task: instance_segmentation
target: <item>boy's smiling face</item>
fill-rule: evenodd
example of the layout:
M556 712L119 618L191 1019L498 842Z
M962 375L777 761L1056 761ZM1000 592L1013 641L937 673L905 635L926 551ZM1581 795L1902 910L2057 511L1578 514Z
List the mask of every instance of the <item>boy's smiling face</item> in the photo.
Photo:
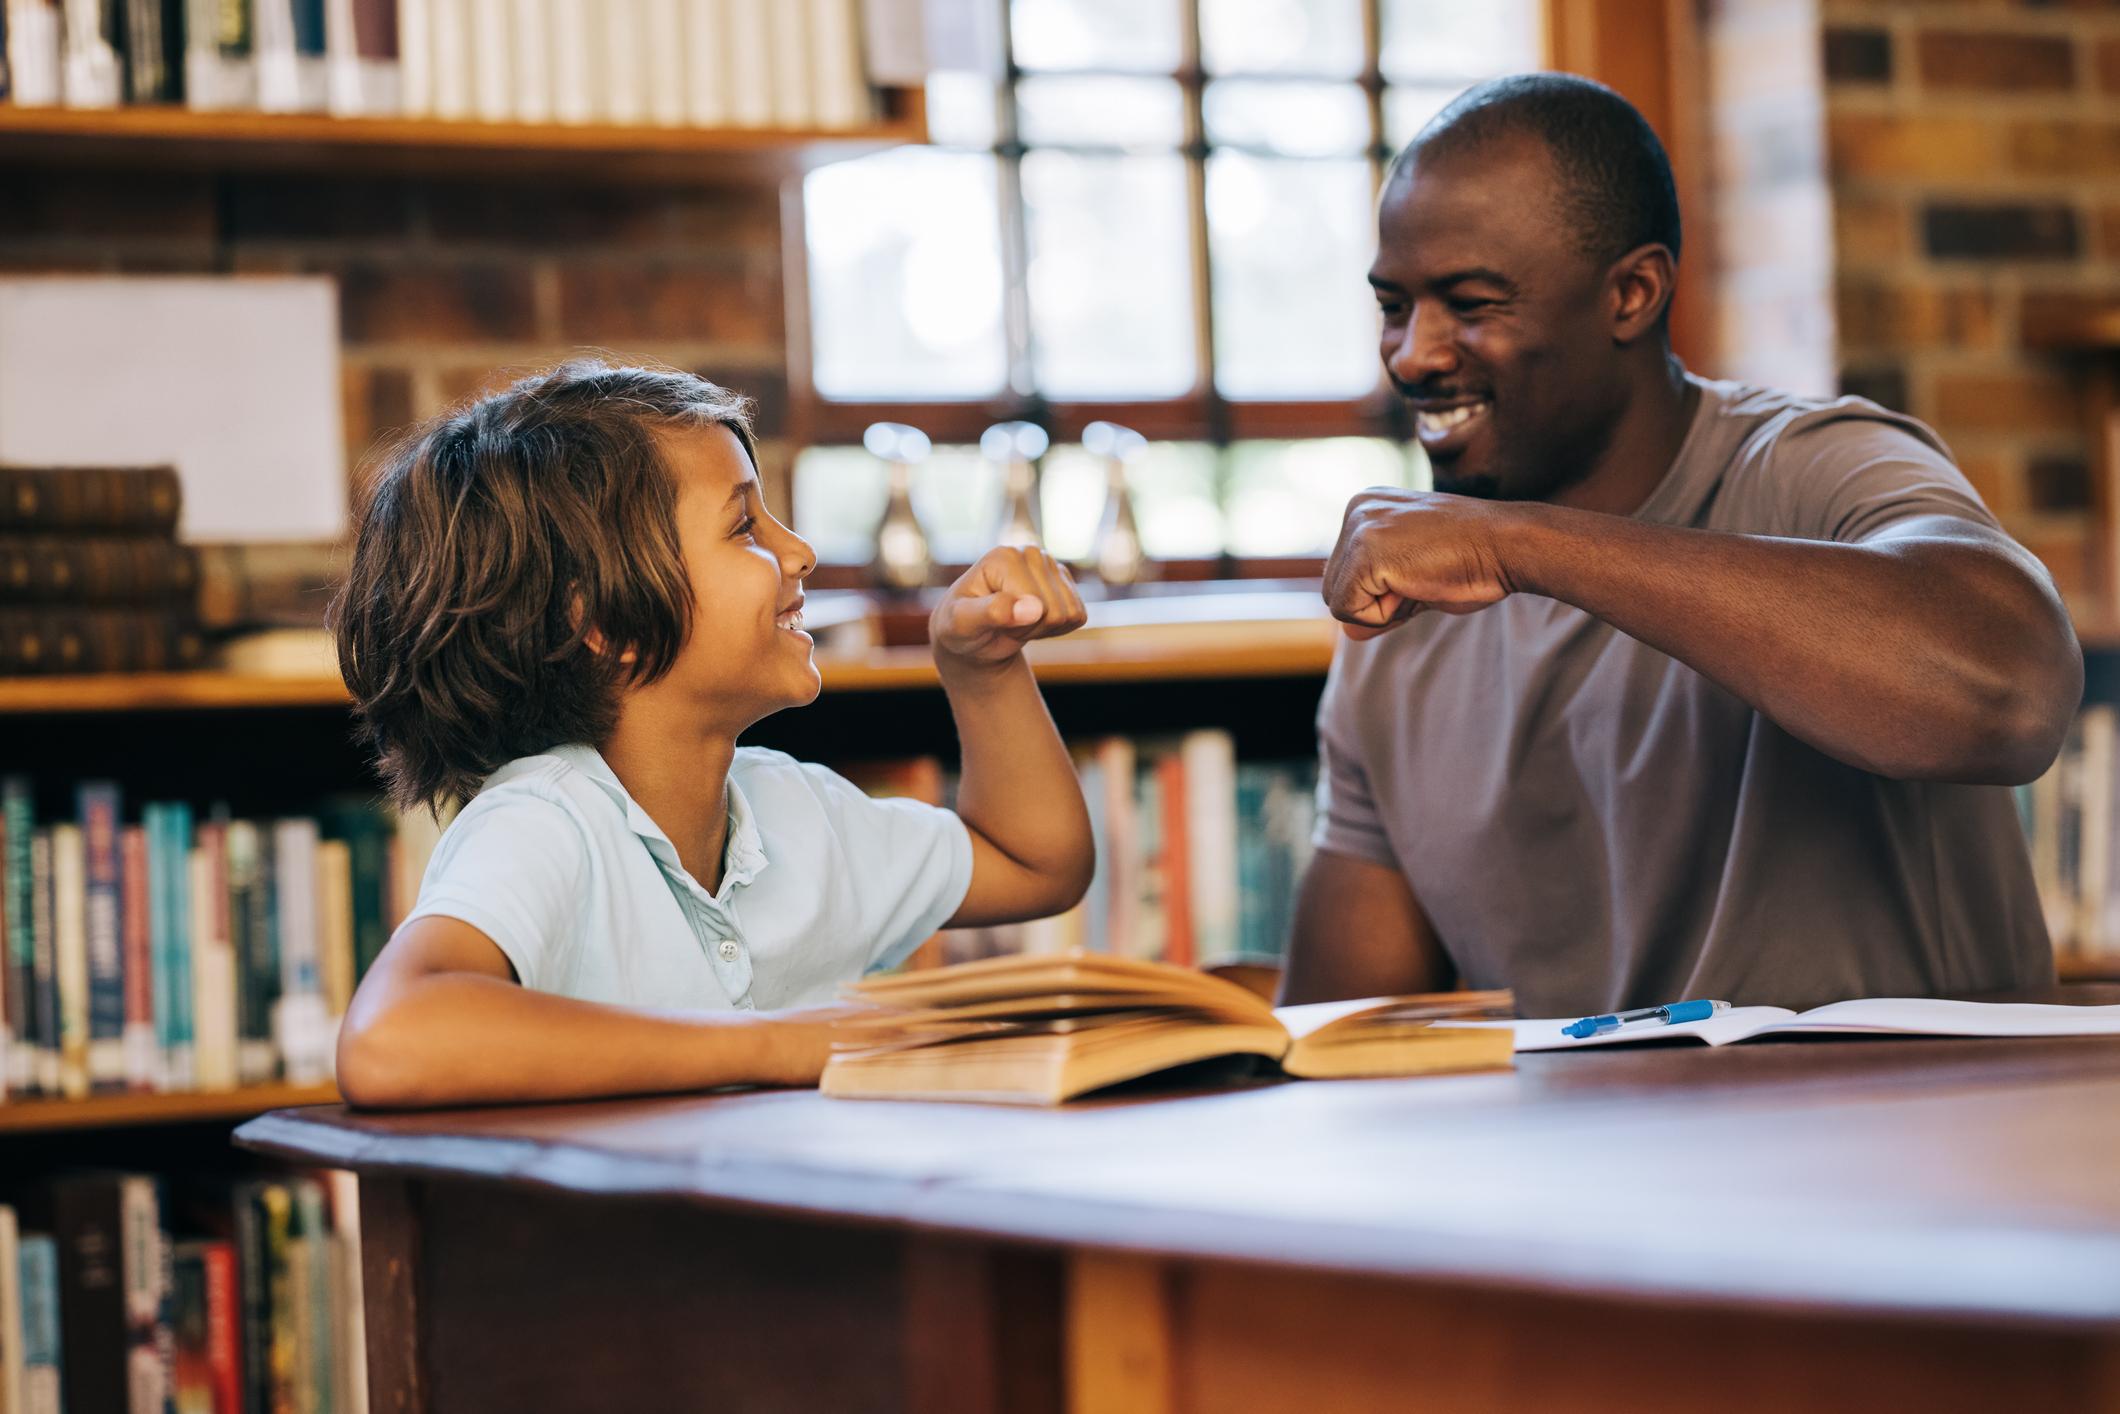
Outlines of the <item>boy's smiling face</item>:
M767 512L755 469L735 433L720 425L664 432L658 440L676 488L675 520L694 598L691 629L665 682L699 698L709 711L739 729L773 712L813 701L822 687L810 636L801 629L802 584L816 564L813 548Z

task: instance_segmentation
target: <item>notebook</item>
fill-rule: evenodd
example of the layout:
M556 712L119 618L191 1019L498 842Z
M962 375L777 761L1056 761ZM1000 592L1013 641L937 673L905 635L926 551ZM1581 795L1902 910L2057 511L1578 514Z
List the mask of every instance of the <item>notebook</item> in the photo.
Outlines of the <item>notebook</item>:
M1914 998L1870 998L1838 1002L1801 1012L1770 1006L1737 1007L1702 1021L1660 1026L1629 1027L1584 1039L1563 1035L1563 1028L1577 1018L1453 1022L1457 1026L1514 1029L1517 1052L1694 1039L1716 1047L1764 1036L1799 1034L1891 1034L1936 1037L2006 1037L2120 1035L2120 1005L2080 1006L2034 1003L1990 1003Z

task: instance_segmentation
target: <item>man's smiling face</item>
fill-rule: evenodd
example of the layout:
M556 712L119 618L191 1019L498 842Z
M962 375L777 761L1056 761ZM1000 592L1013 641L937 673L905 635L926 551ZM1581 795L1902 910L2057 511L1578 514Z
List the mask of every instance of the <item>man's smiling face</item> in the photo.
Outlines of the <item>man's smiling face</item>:
M1383 314L1380 353L1392 382L1414 407L1418 438L1429 456L1438 490L1493 498L1543 499L1589 472L1622 408L1625 392L1609 320L1607 267L1588 254L1566 220L1553 162L1542 143L1529 135L1503 134L1463 149L1416 156L1396 170L1379 207L1379 251L1369 276Z

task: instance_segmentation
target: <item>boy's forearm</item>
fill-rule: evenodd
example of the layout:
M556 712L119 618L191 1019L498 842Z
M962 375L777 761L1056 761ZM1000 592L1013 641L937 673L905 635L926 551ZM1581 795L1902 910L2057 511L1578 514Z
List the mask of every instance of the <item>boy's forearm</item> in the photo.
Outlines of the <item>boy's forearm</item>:
M438 973L411 982L369 1017L351 1017L339 1051L339 1083L349 1102L366 1107L405 1108L571 1099L697 1090L743 1083L813 1085L831 1048L827 1013L650 1013L537 992L506 981L470 974Z
M956 810L965 823L1018 864L1080 894L1094 863L1089 823L1075 771L1026 660L1019 657L995 667L937 661L956 724L963 763Z

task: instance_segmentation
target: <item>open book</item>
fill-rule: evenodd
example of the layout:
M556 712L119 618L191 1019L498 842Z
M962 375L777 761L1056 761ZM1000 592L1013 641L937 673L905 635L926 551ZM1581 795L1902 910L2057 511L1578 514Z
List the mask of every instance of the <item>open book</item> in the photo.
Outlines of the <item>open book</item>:
M1513 1031L1516 1051L1533 1051L1693 1038L1718 1047L1761 1036L1818 1033L1985 1037L2120 1035L2120 1006L2081 1006L2029 1003L1989 1003L1913 998L1873 998L1837 1002L1802 1012L1771 1006L1738 1007L1701 1021L1662 1026L1636 1026L1581 1039L1563 1035L1563 1028L1575 1018L1466 1023L1472 1027Z
M833 1055L819 1085L824 1094L845 1097L977 1100L1050 1105L1130 1079L1217 1057L1257 1056L1276 1063L1288 1075L1310 1078L1400 1075L1510 1067L1515 1037L1505 1029L1440 1027L1440 1020L1506 1015L1512 1007L1508 992L1457 993L1333 1002L1278 1008L1238 984L1180 967L1101 954L1068 954L995 958L861 981L848 990L852 997L884 1009Z

